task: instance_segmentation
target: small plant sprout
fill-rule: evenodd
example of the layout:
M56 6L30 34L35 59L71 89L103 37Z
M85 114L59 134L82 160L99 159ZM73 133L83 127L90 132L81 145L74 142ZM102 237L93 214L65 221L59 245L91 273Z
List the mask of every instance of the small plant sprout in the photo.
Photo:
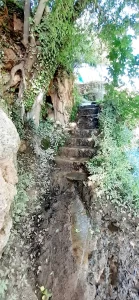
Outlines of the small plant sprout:
M75 231L76 233L80 233L80 230L76 228Z
M42 300L48 300L52 297L52 293L47 290L48 289L43 286L41 286L40 289L42 297Z

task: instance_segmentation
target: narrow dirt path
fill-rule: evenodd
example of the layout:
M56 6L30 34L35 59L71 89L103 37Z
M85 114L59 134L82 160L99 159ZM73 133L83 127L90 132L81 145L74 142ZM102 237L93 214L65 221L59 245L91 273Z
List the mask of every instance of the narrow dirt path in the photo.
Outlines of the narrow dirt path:
M95 292L87 281L89 269L89 256L93 250L94 246L92 242L91 229L91 224L82 200L79 194L80 187L81 187L87 178L86 161L95 154L94 141L91 136L92 130L97 136L98 128L98 116L99 108L97 104L93 103L92 105L86 106L81 106L78 113L77 124L65 146L59 149L59 153L55 160L56 164L56 167L51 179L51 183L52 201L50 207L51 207L44 215L44 222L42 226L47 229L46 236L40 255L37 262L39 270L41 270L37 276L37 281L39 286L43 286L52 292L52 300L86 300L93 299Z

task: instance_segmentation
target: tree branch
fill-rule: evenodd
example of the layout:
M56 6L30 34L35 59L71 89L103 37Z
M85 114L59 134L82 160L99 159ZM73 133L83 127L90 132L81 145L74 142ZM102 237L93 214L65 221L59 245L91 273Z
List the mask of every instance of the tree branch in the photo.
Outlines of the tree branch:
M47 4L48 0L40 0L36 13L34 18L34 22L36 26L40 24L43 14Z
M36 127L38 128L39 124L41 109L41 107L43 104L44 91L40 90L40 91L37 96L32 107L31 111L29 112L28 112L27 116L27 120L31 119L33 120Z
M23 61L17 65L14 66L11 71L11 75L10 80L7 84L4 89L4 91L7 91L12 85L13 87L14 81L14 77L17 71L21 70L22 74L22 77L25 85L25 81L24 66L24 61Z

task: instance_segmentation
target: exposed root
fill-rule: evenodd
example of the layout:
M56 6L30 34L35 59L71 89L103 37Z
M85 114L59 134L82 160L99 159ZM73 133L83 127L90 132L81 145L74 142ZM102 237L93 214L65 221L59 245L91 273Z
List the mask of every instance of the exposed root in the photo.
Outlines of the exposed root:
M17 71L21 70L22 74L22 76L24 84L25 86L25 80L24 65L24 61L23 61L17 65L14 66L11 71L11 76L10 80L7 84L4 89L4 93L5 92L11 87L14 86L14 79L15 75L17 72Z

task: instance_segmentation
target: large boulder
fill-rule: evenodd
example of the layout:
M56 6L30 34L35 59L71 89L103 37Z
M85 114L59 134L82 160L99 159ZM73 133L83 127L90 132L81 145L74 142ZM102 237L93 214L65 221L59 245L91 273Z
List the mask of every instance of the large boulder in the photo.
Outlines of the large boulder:
M19 136L15 127L11 120L8 117L0 108L0 258L2 253L2 252L9 238L12 222L10 215L10 207L16 193L16 189L15 184L17 183L16 160L16 155L19 147L20 141Z

